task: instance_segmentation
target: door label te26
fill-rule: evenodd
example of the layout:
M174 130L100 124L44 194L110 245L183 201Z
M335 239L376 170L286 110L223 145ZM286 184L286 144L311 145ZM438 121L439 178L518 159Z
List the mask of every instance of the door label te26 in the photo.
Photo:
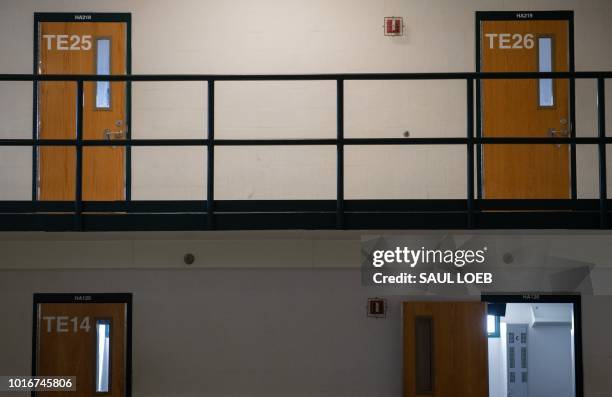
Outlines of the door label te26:
M57 34L59 35L51 34L46 34L42 36L46 43L46 50L73 51L77 51L81 50L86 51L92 49L92 35L79 35Z
M489 49L532 49L535 45L534 34L528 33L530 34L510 33L486 33L485 36L488 40Z

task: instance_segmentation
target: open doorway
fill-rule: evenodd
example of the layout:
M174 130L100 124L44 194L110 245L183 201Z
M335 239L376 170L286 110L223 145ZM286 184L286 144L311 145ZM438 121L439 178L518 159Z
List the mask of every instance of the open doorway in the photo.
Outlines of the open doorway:
M403 325L404 397L430 396L437 397L583 397L580 295L484 295L480 302L468 301L419 301L403 302Z
M489 392L489 397L536 397L543 396L576 397L581 395L577 374L578 362L579 342L579 297L561 297L557 299L549 296L544 299L536 297L532 300L513 297L488 297L487 313Z

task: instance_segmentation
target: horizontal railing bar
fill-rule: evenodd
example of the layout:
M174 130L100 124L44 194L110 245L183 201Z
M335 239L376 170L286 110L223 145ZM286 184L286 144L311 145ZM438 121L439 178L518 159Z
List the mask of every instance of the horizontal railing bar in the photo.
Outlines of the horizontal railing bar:
M332 213L336 211L336 200L301 200L297 199L295 200L216 200L215 205L216 211L220 213L227 212L327 212Z
M82 140L82 146L170 146L203 146L207 145L208 140L204 139L124 139L120 140ZM76 145L76 140L64 139L0 139L0 146L30 146L33 144L40 146L72 146Z
M213 145L218 146L290 146L335 145L339 144L348 145L468 145L468 138L456 137L430 138L346 138L339 140L335 138L307 139L215 139ZM597 144L602 142L606 144L612 144L612 137L599 138L595 137L578 137L574 138L550 137L481 137L483 138L473 138L473 144L568 144L572 143L581 144ZM210 142L206 139L126 139L122 140L82 140L82 146L206 146ZM9 139L0 139L0 146L76 146L78 141L67 139Z
M343 80L442 80L487 79L538 79L542 78L575 79L591 79L600 78L607 79L612 78L612 71L586 71L582 72L460 72L438 73L366 73L344 74L297 74L275 75L220 75L198 74L157 74L145 75L141 74L125 75L94 75L46 74L42 75L28 74L0 74L0 81L120 81L144 82L167 81L282 81Z
M488 211L475 213L475 226L479 229L593 229L599 227L599 218L596 212L545 211L539 212L525 212L521 211L507 212ZM207 214L122 214L110 213L108 214L83 214L83 230L90 231L164 231L206 230ZM352 230L380 230L463 229L467 227L465 215L459 212L395 213L349 213L345 214L346 220L345 228ZM336 214L332 213L228 213L216 214L215 224L217 230L269 230L310 229L325 230L334 229L336 225ZM73 231L73 214L0 214L0 231Z
M431 138L345 138L343 144L348 145L445 145L469 145L468 138L458 137L433 137ZM598 144L602 139L595 137L578 137L574 138L550 137L484 137L478 138L474 137L471 141L475 144L568 144L573 142L581 144ZM612 143L612 137L605 137L605 143Z
M346 213L431 212L467 212L467 199L360 199L352 200L344 200ZM82 201L82 212L117 213L123 212L146 213L206 213L207 200L133 200L129 201ZM306 213L311 212L325 212L332 213L336 211L336 201L331 200L215 200L216 213L243 213L286 212ZM599 199L475 199L474 211L500 210L504 211L523 210L549 211L554 210L565 210L599 212ZM0 213L71 213L74 209L74 201L24 201L0 201ZM607 203L612 204L612 200L608 199Z
M264 146L268 145L272 146L285 145L336 145L339 141L335 138L314 138L310 139L306 138L307 139L215 139L214 144L216 146Z
M481 211L488 211L492 210L501 211L526 210L537 210L541 211L562 210L585 211L598 211L599 203L597 199L579 199L575 200L569 199L475 199L475 208Z

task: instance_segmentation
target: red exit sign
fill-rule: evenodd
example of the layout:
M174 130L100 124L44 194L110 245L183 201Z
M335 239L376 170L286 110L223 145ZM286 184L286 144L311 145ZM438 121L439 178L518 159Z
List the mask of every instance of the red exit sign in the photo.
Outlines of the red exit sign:
M384 17L384 28L385 36L403 36L403 17Z

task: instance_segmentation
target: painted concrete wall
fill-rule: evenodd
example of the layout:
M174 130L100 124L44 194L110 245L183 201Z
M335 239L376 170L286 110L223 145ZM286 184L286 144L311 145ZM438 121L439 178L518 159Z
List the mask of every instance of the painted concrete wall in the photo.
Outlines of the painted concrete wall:
M134 318L133 371L135 396L162 396L167 395L198 396L203 394L218 396L401 396L402 370L401 302L414 298L388 295L389 314L385 320L365 317L365 305L367 297L379 295L374 290L361 286L358 269L211 269L161 270L92 270L0 271L0 314L4 320L0 328L3 353L0 357L0 374L26 374L30 372L32 293L37 292L79 291L134 292ZM608 397L611 384L608 368L612 360L608 331L611 325L608 317L601 317L598 311L612 304L610 297L584 297L584 341L585 397ZM552 394L530 394L538 397ZM555 379L555 384L560 384L563 379Z
M505 348L507 339L506 323L500 322L500 338L488 338L489 382L489 397L507 397L507 349Z
M365 317L365 308L369 289L360 287L360 273L356 270L209 270L192 271L134 271L0 272L0 313L3 319L0 336L3 353L0 357L0 374L27 374L30 370L32 292L64 290L134 291L133 358L134 396L292 396L399 396L401 392L402 343L399 299L391 300L389 318L382 320Z
M32 69L32 23L34 11L112 11L133 13L133 73L238 73L444 72L474 70L474 14L475 10L550 9L574 9L576 14L576 65L578 70L612 70L612 55L610 51L612 4L606 0L487 1L475 0L458 2L451 0L374 2L366 0L266 0L262 1L180 0L169 3L160 0L100 1L55 1L13 0L0 3L0 66L0 73L30 73ZM462 136L465 132L465 85L460 82L348 82L346 88L346 137L401 137L408 130L411 137ZM335 84L323 82L290 83L219 83L217 89L217 138L333 137L335 133ZM459 147L364 147L346 148L346 198L465 198L465 151ZM218 199L334 198L334 147L262 147L258 148L219 148L216 160L216 193ZM133 95L133 137L206 137L204 84L188 83L135 83ZM196 148L135 148L133 160L133 198L138 199L203 199L205 194L204 154ZM31 137L31 85L27 83L0 83L0 137ZM31 153L24 148L0 149L0 199L28 199L30 195ZM595 99L592 81L578 82L577 132L582 136L595 135ZM597 191L596 147L591 146L578 149L578 181L580 197L594 197ZM382 36L383 16L403 15L407 34L400 39Z
M359 232L285 232L149 233L0 233L0 318L9 320L0 322L0 374L26 374L30 367L32 293L37 292L134 292L134 304L134 390L136 396L174 395L193 396L202 394L244 396L274 395L297 396L401 396L401 326L400 305L402 301L426 298L400 294L395 288L374 288L361 286L361 249ZM612 387L609 369L612 365L612 346L609 335L612 322L607 314L612 303L612 296L585 296L582 305L584 386L586 397L607 397ZM609 237L585 235L582 242L574 235L572 244L560 237L552 239L552 249L558 257L609 264ZM366 298L381 295L388 299L390 314L384 321L365 317ZM192 266L183 265L182 257L187 252L195 253L196 261ZM247 325L252 332L242 332ZM525 236L530 242L538 239Z
M530 396L536 397L553 395L561 397L574 397L572 389L573 384L572 377L567 375L572 373L571 330L571 326L545 326L543 327L531 327L529 330L529 335L532 340L530 344L530 363L531 367L529 373L531 380L529 384L529 390Z

